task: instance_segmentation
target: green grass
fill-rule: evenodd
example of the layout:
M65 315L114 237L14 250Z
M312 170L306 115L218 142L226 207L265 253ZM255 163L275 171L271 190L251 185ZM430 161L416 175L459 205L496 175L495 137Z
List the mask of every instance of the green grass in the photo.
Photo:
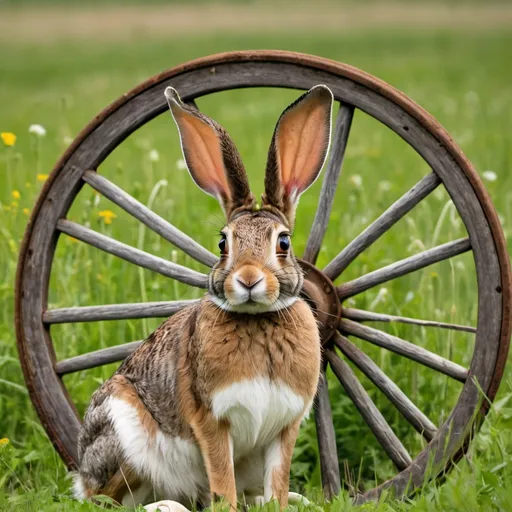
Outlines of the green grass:
M498 180L486 183L503 221L509 247L511 242L512 199L510 114L512 105L511 33L385 33L330 36L213 37L184 40L136 40L124 44L102 43L9 47L0 60L0 131L13 132L19 136L13 149L0 146L0 357L0 436L10 440L0 451L0 510L93 510L97 507L72 501L66 472L37 419L25 389L15 346L12 300L17 253L27 218L42 184L36 176L48 173L72 137L102 108L145 78L181 62L210 53L235 49L278 48L307 52L353 64L393 84L434 114L454 137L480 172L493 170ZM100 171L146 204L153 192L152 209L214 251L222 216L216 203L196 189L177 161L181 158L176 129L167 113L135 133L104 162ZM318 263L324 265L365 226L428 171L424 162L400 138L359 111L355 119L329 230ZM496 406L471 448L469 458L459 463L442 485L427 485L411 500L400 502L386 495L380 504L364 506L361 510L512 510L512 374L507 368ZM190 298L198 293L64 237L59 240L50 291L50 307ZM464 324L476 324L476 284L471 256L464 255L387 284L385 289L374 289L354 300L355 307ZM241 150L255 193L261 193L266 151L277 116L298 93L280 90L240 90L201 99L198 106L227 128ZM437 191L360 257L345 273L347 280L433 245L466 235L445 191ZM393 467L332 375L330 387L343 479L367 489L393 475ZM181 254L104 199L84 187L68 216L127 243L200 270L200 266ZM366 345L361 345L437 425L447 418L460 389L459 384L394 355ZM56 326L51 328L58 359L144 337L160 323L156 320ZM384 328L466 366L471 360L473 335L392 325ZM292 473L292 488L319 500L320 477L313 421L305 423L297 444ZM81 412L94 389L115 370L113 365L64 378ZM373 399L413 455L424 443L401 418L385 398L363 379ZM301 200L294 243L297 254L303 250L321 185L317 184ZM337 501L324 507L333 511L355 509L344 491ZM48 134L39 140L27 131L31 123L43 124ZM108 208L118 216L106 226L98 214ZM148 156L153 148L161 155L156 163Z

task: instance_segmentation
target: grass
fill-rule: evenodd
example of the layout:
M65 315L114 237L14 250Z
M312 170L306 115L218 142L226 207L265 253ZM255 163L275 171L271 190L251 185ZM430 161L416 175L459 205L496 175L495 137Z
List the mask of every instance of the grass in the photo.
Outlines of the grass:
M74 135L102 108L142 80L166 68L198 56L232 49L272 47L312 53L356 65L398 87L435 115L450 132L480 172L492 170L498 179L486 183L502 220L510 249L512 209L512 179L508 170L512 157L512 137L509 126L512 101L510 57L512 35L504 32L468 33L377 32L335 36L191 37L185 40L134 38L128 43L10 46L0 62L0 130L18 135L15 147L0 147L0 350L0 437L9 439L0 449L0 510L95 510L97 506L72 501L66 471L39 423L28 398L17 357L13 327L13 287L18 248L27 219L26 211L32 208L45 176ZM378 503L355 508L345 491L331 504L323 504L319 495L320 477L313 421L305 423L297 444L292 471L292 487L314 498L327 510L512 510L512 373L507 369L495 406L468 453L441 485L427 485L412 499L400 502L387 495ZM99 171L214 251L222 215L215 202L197 190L181 167L177 133L169 115L164 115L135 133L105 160ZM394 134L362 113L357 111L329 229L319 260L321 267L391 203L429 171L423 161ZM50 289L50 307L198 297L198 293L64 237L59 240ZM476 284L471 256L463 255L387 284L354 299L354 306L382 312L467 324L476 324ZM298 93L279 90L241 90L199 99L199 107L226 127L238 144L256 194L261 193L266 151L277 116ZM446 192L439 189L350 266L344 277L349 279L436 244L466 235ZM330 389L343 479L366 489L393 475L393 467L332 375ZM90 189L82 189L68 216L125 242L199 270L200 266L168 245ZM433 372L368 345L360 345L437 425L447 418L461 386ZM52 327L52 333L58 359L144 337L160 323L156 319ZM382 327L466 366L472 354L473 335L407 326ZM114 365L68 376L64 381L82 412L92 392L115 370ZM424 443L401 418L385 398L362 379L377 405L413 455ZM293 245L299 255L304 248L320 186L316 185L302 198ZM47 136L40 138L27 132L32 123L44 124ZM99 214L107 209L117 215L108 225Z

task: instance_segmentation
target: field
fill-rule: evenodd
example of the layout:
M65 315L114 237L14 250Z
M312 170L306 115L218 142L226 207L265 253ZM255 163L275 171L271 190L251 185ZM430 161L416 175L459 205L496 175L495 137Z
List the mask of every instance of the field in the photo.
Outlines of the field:
M510 127L512 108L512 33L506 23L474 22L453 28L372 26L324 30L255 30L166 34L161 30L88 38L82 32L59 39L43 29L29 37L0 35L3 49L0 65L0 132L16 134L16 140L0 141L0 341L0 489L0 510L95 510L97 506L72 501L67 473L38 421L25 388L16 350L13 323L14 278L20 240L38 192L60 154L88 121L112 101L151 75L198 56L235 49L278 48L319 55L355 65L399 88L432 113L453 136L483 178L500 215L510 249L512 245L512 134ZM493 409L467 455L442 483L427 485L409 500L399 501L385 495L380 503L354 507L346 490L331 504L324 504L319 496L320 476L313 418L305 422L297 445L292 470L292 488L317 501L319 507L335 512L345 510L512 510L512 373L509 364ZM169 114L164 114L128 138L100 167L99 171L212 251L217 252L218 233L223 221L219 206L195 187L182 163L176 128ZM429 171L424 161L397 136L360 111L356 113L329 229L319 259L322 267L367 225ZM195 298L200 293L63 236L59 241L51 282L49 307L58 307ZM355 308L476 326L476 281L472 256L465 254L371 290L351 300ZM299 94L291 90L239 90L197 100L199 108L227 128L241 151L255 194L261 194L266 154L277 116ZM342 275L347 280L430 247L465 236L465 230L446 192L440 188L361 256ZM342 474L345 482L366 490L394 474L393 466L332 374L329 383ZM205 270L89 188L83 188L67 217L124 242L198 270ZM460 384L400 357L357 342L437 425L446 419L460 391ZM159 323L158 319L54 326L52 332L58 359L146 337ZM421 345L460 364L469 366L474 335L412 326L382 324L378 327ZM422 449L423 441L370 382L361 380L412 455ZM67 376L65 382L82 413L93 391L116 369L113 365ZM293 242L296 254L303 253L321 184L317 183L301 200ZM45 133L28 133L32 124L43 125Z

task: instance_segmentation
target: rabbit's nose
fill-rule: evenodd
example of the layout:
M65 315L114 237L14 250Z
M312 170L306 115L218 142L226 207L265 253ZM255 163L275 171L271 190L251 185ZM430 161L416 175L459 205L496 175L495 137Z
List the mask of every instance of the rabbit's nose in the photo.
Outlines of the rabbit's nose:
M245 288L249 290L251 289L263 280L263 275L258 276L246 278L245 278L241 276L237 276L236 278L237 282L243 286Z

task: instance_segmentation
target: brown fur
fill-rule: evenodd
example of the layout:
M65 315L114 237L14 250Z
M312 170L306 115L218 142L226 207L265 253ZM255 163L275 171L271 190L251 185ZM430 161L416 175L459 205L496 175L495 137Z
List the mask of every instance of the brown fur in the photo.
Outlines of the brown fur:
M303 275L291 248L281 249L277 246L279 235L288 234L293 224L295 206L299 196L318 176L326 150L332 96L326 87L317 87L304 95L284 112L276 128L267 167L265 204L262 211L253 211L253 199L239 155L227 133L215 122L194 109L183 104L175 90L168 88L166 94L181 135L184 155L193 178L200 187L219 198L230 222L223 230L232 242L209 275L209 294L199 303L185 309L166 321L122 364L115 374L92 397L79 438L80 475L89 496L103 492L120 502L127 490L142 484L144 476L127 466L123 450L110 418L109 397L119 398L135 409L151 444L158 432L196 442L199 446L205 463L211 494L224 497L233 509L237 506L234 462L230 448L230 426L227 420L214 418L211 407L215 393L235 383L261 377L286 385L303 398L306 408L315 395L320 369L320 339L315 319L308 305L298 297L303 283ZM287 502L291 458L301 418L297 417L280 432L281 464L272 473L272 492L284 508ZM244 284L248 288L261 279L265 281L259 292L239 288ZM203 490L197 493L204 498Z

